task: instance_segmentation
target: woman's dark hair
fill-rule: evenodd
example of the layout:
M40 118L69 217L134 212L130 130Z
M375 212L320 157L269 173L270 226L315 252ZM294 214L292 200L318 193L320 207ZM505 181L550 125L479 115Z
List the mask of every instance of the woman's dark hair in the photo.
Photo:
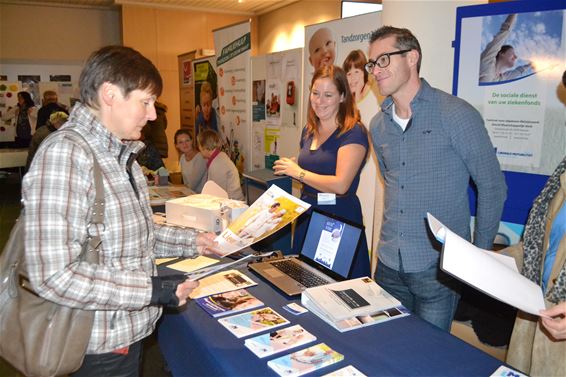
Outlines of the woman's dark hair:
M182 128L178 130L177 130L174 135L174 142L176 145L178 136L183 135L183 134L189 136L192 141L194 139L191 134L189 130L187 129Z
M106 82L116 85L120 88L125 98L134 90L148 90L157 97L161 94L163 85L162 79L157 69L150 60L146 58L137 51L129 47L119 46L106 46L93 53L88 59L81 73L79 82L81 97L81 101L85 104L95 109L99 109L98 96L98 90Z
M343 99L339 106L336 120L340 135L348 131L354 127L356 123L360 123L360 117L352 95L350 91L346 75L343 69L337 66L322 66L315 71L310 87L311 91L316 80L324 78L329 78L335 85L339 94L343 96ZM319 120L313 108L309 96L306 130L305 136L313 135L319 125Z
M498 52L496 56L496 62L499 59L500 55L504 54L506 52L511 49L513 49L513 46L509 45L503 45Z
M25 91L21 91L16 94L20 97L23 98L23 99L25 103L25 107L27 108L35 106L35 104L32 98L30 93Z

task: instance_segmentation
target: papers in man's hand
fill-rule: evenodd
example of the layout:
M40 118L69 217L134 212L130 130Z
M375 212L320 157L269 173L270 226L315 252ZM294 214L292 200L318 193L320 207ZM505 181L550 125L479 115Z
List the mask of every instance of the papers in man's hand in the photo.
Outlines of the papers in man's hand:
M261 258L269 256L273 254L273 251L263 253L259 254L250 254L246 256L229 263L225 263L207 268L198 269L191 273L187 273L188 278L194 281L199 280L205 277L232 266L243 263L243 262L252 258Z
M293 221L310 207L309 204L291 195L275 185L272 185L243 213L234 221L215 239L218 243L217 249L220 250L223 256L230 254L249 246L274 233Z
M441 269L479 290L501 301L531 314L539 315L539 311L545 309L545 305L541 287L520 274L517 269L514 259L491 251L480 249L451 231L430 214L427 214L430 229L438 240L444 244L441 256Z

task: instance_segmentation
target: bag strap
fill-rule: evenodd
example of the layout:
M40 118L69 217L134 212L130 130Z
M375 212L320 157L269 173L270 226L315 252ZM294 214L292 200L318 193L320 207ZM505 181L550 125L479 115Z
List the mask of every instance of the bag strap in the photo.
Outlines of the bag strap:
M91 221L87 225L87 242L82 246L82 250L78 260L83 260L95 264L99 264L99 250L101 242L100 233L105 231L104 218L104 208L105 204L104 191L104 185L103 181L102 170L93 149L85 137L73 128L66 128L57 132L65 132L69 134L74 134L78 136L83 140L85 145L88 146L92 153L93 161L93 174L95 190L95 198L93 206ZM91 233L91 229L97 231Z
M93 173L95 189L95 200L93 206L92 217L90 222L87 226L88 241L83 247L78 259L84 260L90 263L98 264L99 260L99 248L101 243L100 232L105 230L104 219L104 208L105 204L104 193L104 186L101 168L96 157L93 152ZM91 228L99 230L94 234L89 233Z

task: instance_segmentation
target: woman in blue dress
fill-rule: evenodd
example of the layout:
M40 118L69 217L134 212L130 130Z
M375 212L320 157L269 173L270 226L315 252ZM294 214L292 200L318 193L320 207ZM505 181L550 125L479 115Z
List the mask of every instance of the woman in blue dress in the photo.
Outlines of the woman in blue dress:
M281 175L285 174L302 183L301 198L316 208L332 213L356 223L363 224L361 205L356 193L358 187L361 171L367 158L369 145L367 131L360 121L359 114L349 87L345 72L337 66L323 66L315 72L312 80L308 108L307 123L302 133L298 162L293 158L283 158L275 162L274 167L275 174ZM369 260L367 243L364 232L358 250L353 276L369 275ZM294 251L298 252L303 242L309 215L304 215L299 218L294 237Z

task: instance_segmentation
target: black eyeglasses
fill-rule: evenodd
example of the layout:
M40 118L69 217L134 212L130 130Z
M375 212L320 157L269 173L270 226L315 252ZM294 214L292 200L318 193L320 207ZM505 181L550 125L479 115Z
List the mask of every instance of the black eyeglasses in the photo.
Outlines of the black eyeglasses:
M381 55L375 60L373 60L369 59L368 63L365 64L365 69L368 73L372 73L376 65L380 68L385 68L390 65L390 56L395 55L403 54L408 52L412 50L413 49L404 49L406 50L394 51L396 52L385 53Z

